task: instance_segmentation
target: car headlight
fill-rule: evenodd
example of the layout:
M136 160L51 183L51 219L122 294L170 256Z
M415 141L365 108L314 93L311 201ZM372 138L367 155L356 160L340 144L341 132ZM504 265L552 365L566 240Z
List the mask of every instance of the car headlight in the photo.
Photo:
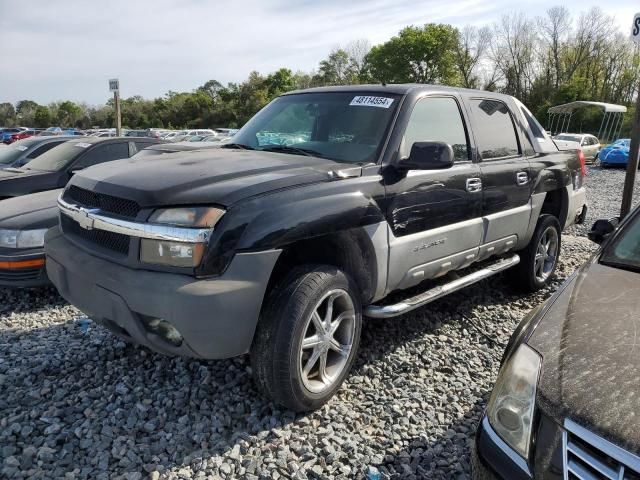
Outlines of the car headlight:
M490 424L503 440L524 458L528 458L535 404L536 391L539 372L541 365L541 358L539 354L526 344L522 344L501 369L488 405L487 411Z
M159 240L141 239L140 260L145 263L181 267L197 267L202 259L205 247L205 243L190 243ZM213 228L220 218L224 215L225 211L217 208L209 207L185 207L181 208L160 209L155 211L149 219L150 223L189 228Z
M44 246L44 238L45 234L48 229L35 229L33 230L0 230L0 247L11 248L36 248Z

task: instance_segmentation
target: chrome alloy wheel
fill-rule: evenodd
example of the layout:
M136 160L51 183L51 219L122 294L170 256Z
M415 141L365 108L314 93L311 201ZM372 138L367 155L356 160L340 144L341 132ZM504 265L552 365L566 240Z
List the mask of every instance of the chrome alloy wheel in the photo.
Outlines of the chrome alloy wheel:
M558 257L559 240L557 230L552 227L548 227L543 233L540 238L536 252L534 267L534 272L536 279L540 282L545 282L553 271Z
M345 290L335 289L326 293L316 305L305 326L299 354L299 373L305 387L312 393L320 393L331 388L338 379L347 364L353 345L356 327L354 304L350 296Z

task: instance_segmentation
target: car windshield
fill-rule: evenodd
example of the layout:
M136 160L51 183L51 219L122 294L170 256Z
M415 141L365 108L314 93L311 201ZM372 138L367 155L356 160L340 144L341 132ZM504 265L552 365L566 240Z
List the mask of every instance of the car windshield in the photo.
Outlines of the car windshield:
M275 100L257 114L234 136L228 147L237 146L259 150L295 154L310 155L344 162L363 163L375 162L390 127L393 116L399 104L399 95L385 93L328 92L286 95Z
M68 141L59 145L44 153L28 163L22 168L28 170L57 171L61 170L67 166L91 145L90 143L72 141Z
M10 147L0 148L0 165L7 165L11 164L17 160L28 148L27 146L23 145L15 145Z
M640 212L635 214L635 217L623 229L612 242L605 249L601 258L601 263L612 266L636 271L640 271Z
M569 141L580 143L581 141L581 137L577 136L567 135L559 135L555 138L558 140Z

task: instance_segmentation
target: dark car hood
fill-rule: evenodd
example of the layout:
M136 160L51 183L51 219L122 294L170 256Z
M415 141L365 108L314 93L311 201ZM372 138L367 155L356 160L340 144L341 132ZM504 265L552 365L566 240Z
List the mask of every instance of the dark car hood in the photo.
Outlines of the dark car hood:
M95 166L75 176L70 183L94 191L135 200L143 207L204 203L229 206L243 199L267 192L304 184L328 181L332 178L329 172L355 166L313 157L265 152L224 149L210 149L168 154L157 157L122 160Z
M14 229L16 230L25 229L49 228L57 225L58 217L57 199L63 189L58 189L36 193L8 199L0 201L0 228L5 229Z
M538 390L538 404L545 412L560 423L566 418L570 418L624 448L640 453L640 421L636 416L640 408L640 274L612 268L596 263L590 263L584 266L548 311L526 343L543 355L543 365Z

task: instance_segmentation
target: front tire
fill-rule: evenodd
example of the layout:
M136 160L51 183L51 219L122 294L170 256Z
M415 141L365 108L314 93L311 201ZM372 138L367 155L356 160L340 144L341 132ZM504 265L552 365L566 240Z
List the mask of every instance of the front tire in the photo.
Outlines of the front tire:
M532 239L525 249L520 252L520 263L511 270L512 278L517 286L521 289L528 292L535 292L549 284L557 266L560 254L561 244L561 231L558 219L551 215L540 215Z
M250 354L254 378L260 389L277 403L297 412L317 409L329 400L336 392L351 369L358 348L362 322L362 308L355 284L347 275L334 267L322 265L297 268L272 292L262 313Z

